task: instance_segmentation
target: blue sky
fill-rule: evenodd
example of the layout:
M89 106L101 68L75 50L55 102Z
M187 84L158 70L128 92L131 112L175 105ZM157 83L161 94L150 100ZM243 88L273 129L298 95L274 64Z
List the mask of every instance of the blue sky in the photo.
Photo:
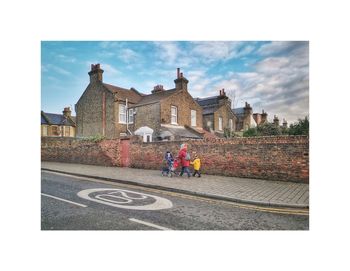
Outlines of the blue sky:
M300 41L247 42L229 41L101 41L42 41L41 46L41 110L50 113L61 113L64 107L71 106L75 115L74 106L89 83L88 73L92 64L100 63L104 71L103 82L126 88L133 87L144 93L149 93L155 85L162 84L165 89L173 88L176 75L176 68L179 67L189 81L189 91L193 97L204 97L218 95L220 89L225 88L226 92L234 100L234 107L243 107L245 100L252 106L254 112L259 112L263 109L268 113L270 121L277 114L281 121L285 117L290 124L309 114L309 43Z

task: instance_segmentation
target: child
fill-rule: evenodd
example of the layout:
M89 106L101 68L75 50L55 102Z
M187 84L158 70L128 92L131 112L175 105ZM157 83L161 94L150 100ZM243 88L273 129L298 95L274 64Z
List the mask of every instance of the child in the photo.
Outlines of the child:
M198 174L198 177L201 177L200 171L199 173L201 163L199 157L198 159L198 155L195 155L194 158L195 158L193 162L191 162L191 166L192 164L194 168L194 172L192 176L195 177L196 174Z
M165 154L164 159L166 163L166 168L165 166L162 170L162 174L163 176L168 175L171 173L171 169L173 166L173 164L174 160L172 154L168 150Z

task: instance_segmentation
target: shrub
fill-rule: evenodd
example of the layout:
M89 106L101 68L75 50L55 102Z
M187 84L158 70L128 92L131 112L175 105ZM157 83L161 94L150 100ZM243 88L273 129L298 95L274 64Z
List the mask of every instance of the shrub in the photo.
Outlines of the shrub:
M303 119L299 119L297 123L291 124L289 128L289 135L309 135L309 120L307 116Z

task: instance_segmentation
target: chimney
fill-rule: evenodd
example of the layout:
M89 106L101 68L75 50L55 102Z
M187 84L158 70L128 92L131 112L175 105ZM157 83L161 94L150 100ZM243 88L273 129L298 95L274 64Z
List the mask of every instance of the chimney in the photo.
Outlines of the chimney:
M177 68L177 79L174 80L175 84L176 90L180 90L182 89L186 91L187 91L187 85L189 81L184 77L182 71L180 74L180 68Z
M95 64L97 65L91 64L91 71L88 73L90 77L90 83L102 82L102 73L105 71L100 68L100 64Z
M255 113L254 112L253 117L257 125L261 125L260 124L262 121L262 115L259 113Z
M274 117L273 121L276 127L280 126L279 125L279 120L277 116L278 115L274 115Z
M246 101L245 103L244 112L246 116L249 115L253 114L252 113L252 108L250 107L250 103L249 105Z
M70 107L65 107L63 111L62 111L65 118L71 117L71 112Z
M263 110L262 109L261 119L261 123L266 123L267 121L267 116L268 114Z
M154 86L154 89L152 90L152 94L155 93L156 93L160 92L165 91L163 85L158 85Z
M284 118L283 121L283 127L286 128L287 128L288 123L287 122Z

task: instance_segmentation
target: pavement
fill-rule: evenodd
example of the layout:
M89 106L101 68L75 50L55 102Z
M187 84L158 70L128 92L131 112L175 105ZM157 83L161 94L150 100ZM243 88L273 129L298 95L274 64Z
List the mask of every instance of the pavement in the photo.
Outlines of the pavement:
M309 208L309 184L282 181L277 181L210 175L202 174L201 178L195 177L187 178L186 174L182 177L175 176L171 178L162 176L160 170L150 170L120 167L111 167L77 164L41 161L41 168L47 170L57 172L70 174L83 177L97 178L114 182L128 184L192 195L215 199L231 201L235 202L268 206L294 208Z

